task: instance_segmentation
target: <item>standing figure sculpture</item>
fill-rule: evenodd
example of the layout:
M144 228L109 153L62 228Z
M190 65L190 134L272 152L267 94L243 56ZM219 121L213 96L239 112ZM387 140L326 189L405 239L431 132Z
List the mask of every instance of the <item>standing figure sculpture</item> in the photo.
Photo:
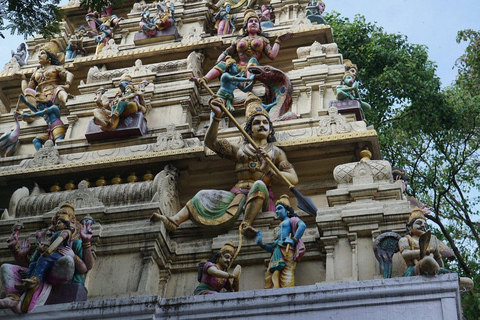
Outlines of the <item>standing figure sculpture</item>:
M55 106L64 107L67 101L69 96L66 90L70 88L74 78L73 74L65 69L62 65L57 56L59 48L57 44L52 41L41 50L38 57L40 65L32 75L28 83L24 77L22 80L22 90L24 94L31 103L35 101L28 99L29 97L34 98L37 92L45 95Z
M27 52L25 43L21 43L18 47L15 53L12 49L11 54L11 56L16 59L18 63L20 66L24 66L26 63Z
M169 4L168 8L166 3L162 1L161 1L157 3L157 11L155 21L157 30L159 31L164 30L174 25L174 11L175 11L173 3Z
M219 9L215 16L216 23L215 24L215 29L217 29L217 34L220 35L227 35L235 32L235 28L234 21L235 23L236 16L230 13L231 9L231 4L227 3Z
M221 248L219 252L215 254L213 258L207 262L203 262L199 264L198 273L198 280L200 283L194 291L194 295L200 295L215 294L224 290L227 292L239 292L239 281L241 273L241 269L240 265L237 265L232 273L227 272L232 260L235 250L234 246L231 240Z
M103 94L107 91L102 87L97 90L95 100L97 107L94 111L94 123L99 126L104 131L112 131L116 129L119 123L121 117L125 118L139 112L146 113L146 104L143 96L143 92L146 86L149 84L148 81L143 81L140 85L139 91L132 82L132 78L128 75L124 75L121 79L117 92L112 100L113 101L103 101Z
M20 95L20 100L28 106L33 113L23 112L23 118L39 117L43 117L48 126L47 133L36 136L32 141L36 150L40 150L47 140L51 140L55 143L59 140L63 140L65 136L66 130L65 126L60 117L60 108L56 105L52 105L52 102L42 93L35 94L36 106L29 102L27 100L24 95Z
M247 142L239 144L230 142L226 139L217 139L219 123L223 116L220 105L224 105L224 100L217 98L211 100L210 106L215 115L212 123L205 134L205 145L221 156L235 162L235 171L237 175L238 181L230 191L208 190L199 191L175 216L170 216L171 213L155 213L151 218L152 222L161 220L169 231L174 231L182 223L189 220L203 227L213 227L229 225L236 221L241 212L244 211L244 217L241 227L246 236L252 237L256 236L256 231L252 226L253 221L260 211L274 210L273 193L270 187L275 174L263 158L269 157L288 181L293 185L298 184L298 177L293 167L288 161L285 152L272 144L275 140L273 127L267 111L262 107L260 98L250 93L245 102L245 130L259 147L261 151L257 152L251 144ZM279 183L285 183L282 179Z
M295 214L293 209L290 205L290 201L288 195L282 195L276 203L276 209L277 219L281 221L279 225L275 229L275 233L274 242L267 244L263 244L263 234L258 230L256 243L261 247L272 254L266 273L266 278L265 289L291 287L295 285L295 279L294 274L296 267L296 263L301 260L305 252L305 247L301 239L306 228L305 223Z
M325 10L325 3L321 0L310 0L306 8L306 18L310 20L312 23L316 23L320 25L322 24L326 24L326 22L322 15Z
M37 234L37 249L33 255L27 258L31 247L27 238L21 241L20 247L17 247L19 228L14 226L12 236L7 240L9 248L12 252L18 265L2 264L0 275L5 289L0 300L0 308L10 308L17 313L30 311L36 306L44 304L51 291L51 286L66 283L77 283L84 286L84 274L93 267L93 258L90 241L93 234L91 227L93 220L88 216L78 223L75 217L74 207L67 201L59 209L52 218L52 225L42 233ZM68 234L69 241L57 246L64 233ZM55 232L58 240L51 240ZM70 231L65 231L65 227Z

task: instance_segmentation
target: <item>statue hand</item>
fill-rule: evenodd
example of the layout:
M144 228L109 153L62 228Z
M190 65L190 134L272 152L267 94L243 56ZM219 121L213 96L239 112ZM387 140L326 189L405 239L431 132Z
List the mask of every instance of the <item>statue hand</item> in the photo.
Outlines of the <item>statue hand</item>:
M69 256L73 258L75 258L75 254L73 250L69 247L60 247L59 249L58 247L58 252L64 256Z
M31 117L31 114L27 112L25 112L21 115L24 117L29 118Z
M289 32L286 33L281 35L277 37L277 41L278 40L281 42L285 41L293 37L293 33Z
M22 103L26 103L27 102L26 98L22 93L21 95L20 93L19 98Z
M222 117L223 115L223 111L221 106L225 107L224 103L225 104L223 99L216 97L210 101L210 107L214 113L216 117Z
M18 257L22 259L27 257L27 255L29 252L31 248L30 241L29 243L28 237L25 237L21 242L20 247L18 253Z
M263 236L261 231L259 231L261 230L257 231L256 244L260 246L263 244Z
M93 231L91 227L92 222L89 220L85 221L84 220L80 233L82 241L82 242L86 243L90 242L91 239L93 235Z
M10 249L14 249L16 246L18 242L18 232L13 232L11 236L6 240L8 244L8 248Z
M25 279L27 277L27 273L24 269L20 269L19 268L18 273L22 279Z

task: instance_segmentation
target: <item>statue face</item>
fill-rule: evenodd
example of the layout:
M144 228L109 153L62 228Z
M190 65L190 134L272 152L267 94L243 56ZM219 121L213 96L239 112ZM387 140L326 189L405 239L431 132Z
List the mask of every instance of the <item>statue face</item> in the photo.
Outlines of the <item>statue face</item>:
M259 30L260 26L259 21L256 17L253 17L249 19L247 23L247 31L250 33L258 33L260 29Z
M319 4L319 11L321 15L324 11L325 9L325 4L321 4L323 3Z
M277 205L275 210L277 217L277 219L282 221L288 218L288 213L286 209L283 205L279 204L280 205Z
M38 56L38 59L40 64L44 64L48 63L48 58L47 54L45 50L41 50Z
M238 71L237 64L235 63L231 65L230 69L230 73L234 75L238 73Z
M344 80L344 83L348 86L352 86L355 80L354 79L351 75L347 75L346 77L345 75L343 82Z
M252 137L256 139L267 139L269 135L271 130L270 125L268 120L265 116L261 115L258 115L253 118L251 129L252 127Z
M222 269L226 269L229 265L231 261L232 257L233 256L229 253L231 252L226 252L222 253L220 258L218 262Z
M227 4L225 7L225 9L226 13L230 13L231 8L230 4Z
M426 222L425 220L418 218L420 219L416 219L412 226L412 234L415 235L419 236L426 232Z

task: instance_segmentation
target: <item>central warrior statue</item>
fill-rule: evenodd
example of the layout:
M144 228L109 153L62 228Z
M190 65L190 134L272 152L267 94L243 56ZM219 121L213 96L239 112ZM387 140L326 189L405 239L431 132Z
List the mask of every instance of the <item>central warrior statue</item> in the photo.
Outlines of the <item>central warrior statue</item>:
M205 145L222 157L232 160L235 164L235 171L237 175L238 181L230 191L208 190L199 191L175 216L166 216L159 213L154 213L150 220L155 221L161 220L169 231L174 231L182 223L189 220L202 227L213 227L234 223L242 211L244 212L244 219L241 227L246 236L252 237L256 236L256 231L252 226L252 222L260 211L275 211L273 199L273 193L271 189L272 178L276 177L274 172L266 162L264 157L269 157L287 180L293 185L298 184L298 177L293 167L288 161L285 152L271 143L275 141L273 126L267 111L263 108L261 99L250 93L245 102L245 130L259 147L258 152L248 141L240 144L231 143L227 140L217 138L219 123L223 116L221 107L224 103L223 99L215 98L209 103L214 115L213 120L205 135ZM281 179L277 181L284 183Z

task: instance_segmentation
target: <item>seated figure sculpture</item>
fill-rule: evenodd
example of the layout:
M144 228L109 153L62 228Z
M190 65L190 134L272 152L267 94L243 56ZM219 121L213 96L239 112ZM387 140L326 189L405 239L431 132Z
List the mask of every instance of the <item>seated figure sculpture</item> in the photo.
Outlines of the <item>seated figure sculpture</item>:
M428 231L426 230L427 220L422 209L417 207L412 210L408 221L406 225L407 231L406 235L399 240L398 244L400 252L407 265L404 276L431 275L435 275L454 272L444 268L444 264L442 258L442 248L447 246ZM469 291L473 286L473 281L469 278L461 277L459 278L461 292Z
M219 155L234 162L238 181L230 191L208 190L203 190L197 193L177 214L170 216L171 213L154 213L150 220L155 221L161 220L169 231L174 231L182 223L189 220L203 227L215 227L229 225L236 221L241 212L244 211L244 217L241 227L247 238L256 236L256 231L252 226L252 222L260 211L274 211L273 194L270 185L275 174L265 161L264 157L269 157L288 181L294 185L298 183L298 177L293 167L288 161L285 152L271 143L275 141L274 130L267 111L262 107L261 99L250 93L245 102L245 130L260 147L259 151L255 150L250 143L232 143L225 139L217 139L219 123L223 115L220 104L224 105L223 99L215 98L210 102L210 106L215 115L212 123L205 134L205 144ZM279 183L284 183L282 179Z
M53 216L51 226L43 232L37 234L37 248L33 255L27 258L31 247L27 238L21 241L20 247L18 247L18 225L14 226L12 235L8 240L8 246L12 252L18 265L2 264L0 275L5 289L0 300L0 308L11 308L15 313L29 312L36 306L42 305L46 302L52 286L67 283L84 285L84 274L93 267L93 258L90 241L93 234L91 227L93 220L88 216L78 223L75 217L74 208L70 203L66 201ZM57 226L62 224L69 225L70 233L68 244L59 246L54 254L57 261L50 263L54 256L50 257L47 253L49 249L53 252L52 241L52 236L60 231ZM38 281L38 274L42 275L42 280ZM59 219L63 220L60 224Z
M372 108L369 104L361 100L361 97L359 92L358 83L356 80L356 72L352 72L353 70L357 71L355 69L345 72L340 85L337 86L336 98L339 100L357 100L360 104L363 111L368 111Z
M305 247L301 239L305 231L306 227L305 223L295 214L293 209L290 205L290 201L288 195L282 195L276 203L276 209L277 219L281 221L279 225L275 229L275 237L273 242L268 244L263 244L263 234L258 230L256 244L272 254L266 273L265 289L291 287L295 285L295 279L294 274L297 262L301 260L305 252Z
M325 10L325 3L321 0L310 0L306 8L306 18L310 20L313 23L322 24L326 24L326 22L322 15Z
M228 269L232 261L235 249L231 240L230 239L210 261L200 263L198 271L198 280L200 283L194 291L194 295L200 295L215 294L224 290L228 292L239 292L239 282L241 271L240 265L235 266L233 273L229 273Z
M142 82L138 90L132 82L132 77L128 75L124 75L119 83L119 87L113 99L110 101L102 99L104 94L107 91L103 88L99 88L96 93L95 100L97 107L94 111L94 123L100 127L104 131L112 131L116 129L119 123L120 117L124 118L132 115L137 112L146 113L147 110L145 101L143 97L143 89L148 85L147 81Z

